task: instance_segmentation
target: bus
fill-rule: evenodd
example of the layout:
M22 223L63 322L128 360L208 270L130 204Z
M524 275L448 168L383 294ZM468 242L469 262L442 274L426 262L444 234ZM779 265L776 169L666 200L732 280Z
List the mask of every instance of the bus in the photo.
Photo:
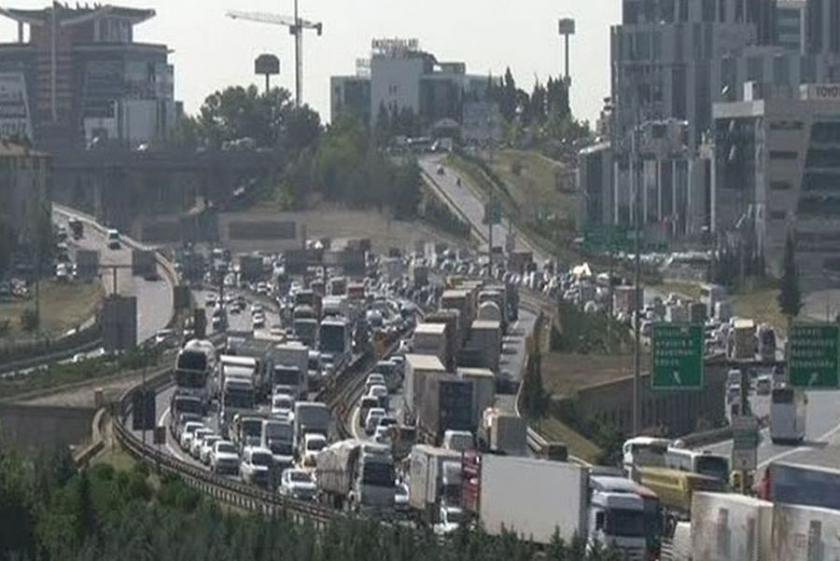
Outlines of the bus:
M729 466L729 459L725 456L711 453L707 451L699 451L682 448L669 447L665 454L665 468L712 477L724 482L728 482L730 473Z
M799 444L805 439L807 398L804 392L798 391L791 387L784 386L775 388L771 392L770 421L770 439L775 444Z
M625 441L622 448L623 456L623 466L626 474L630 474L633 468L640 467L665 467L665 455L671 443L670 439L641 436Z

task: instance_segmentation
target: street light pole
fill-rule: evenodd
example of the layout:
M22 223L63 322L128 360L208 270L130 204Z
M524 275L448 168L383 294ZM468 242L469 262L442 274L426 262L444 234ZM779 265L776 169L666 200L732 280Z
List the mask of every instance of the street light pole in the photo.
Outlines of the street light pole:
M641 223L642 215L640 205L640 187L635 168L638 157L638 153L636 141L637 127L631 131L631 161L629 166L634 199L634 222L635 270L634 274L635 292L634 321L634 367L633 390L633 436L639 435L641 429L640 408L641 374L641 347L640 314L642 306L643 294L641 287L641 264L640 257L641 245L640 241L641 233Z

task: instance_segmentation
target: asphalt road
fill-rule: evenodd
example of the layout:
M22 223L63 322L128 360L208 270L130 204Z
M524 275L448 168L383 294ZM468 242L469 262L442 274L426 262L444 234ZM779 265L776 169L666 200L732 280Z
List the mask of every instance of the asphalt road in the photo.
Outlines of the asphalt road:
M158 270L159 280L151 281L132 276L130 269L117 269L117 293L126 296L135 296L137 300L138 344L152 337L156 332L166 327L170 319L173 303L172 287L162 271ZM56 209L54 213L54 222L67 226L68 215L76 216L85 222L84 237L77 241L68 238L68 246L82 249L99 251L101 265L131 266L132 250L123 243L120 250L108 250L105 234L92 226L88 218L82 215ZM101 274L106 293L110 295L113 291L113 270L103 270Z
M444 174L438 174L438 169L442 164L442 156L430 156L421 158L419 162L421 167L428 175L437 188L446 194L468 219L473 227L481 233L485 241L489 233L488 225L483 223L484 211L484 203L478 195L478 188L473 185L455 170L444 166ZM502 224L493 225L493 247L505 247L507 237L510 232L509 224L504 219ZM547 256L540 250L532 246L518 234L515 239L515 246L517 250L525 250L533 252L534 258L539 262L545 261ZM461 186L457 184L457 178L461 176Z

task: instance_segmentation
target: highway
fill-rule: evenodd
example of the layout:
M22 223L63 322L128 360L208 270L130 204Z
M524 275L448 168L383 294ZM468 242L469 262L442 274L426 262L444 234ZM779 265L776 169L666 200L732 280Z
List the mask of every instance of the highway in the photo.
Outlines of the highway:
M435 187L458 208L486 243L489 230L488 225L483 223L484 211L484 205L483 198L479 196L479 190L466 178L453 169L444 165L442 156L428 156L420 159L419 164ZM516 249L531 251L538 264L545 261L548 256L541 250L533 246L521 235L516 235L515 242ZM493 225L493 245L497 247L504 247L510 230L509 225L504 219L502 224ZM444 169L444 174L438 174L438 169L442 165ZM461 186L456 180L461 177Z
M117 269L117 291L120 295L137 297L138 344L154 336L156 332L166 327L171 317L173 304L173 291L169 279L158 266L159 280L151 281L132 276L130 269ZM77 217L85 223L84 237L76 241L68 238L68 245L82 249L99 251L101 265L131 266L132 249L128 245L133 242L124 236L121 250L108 250L104 227L94 223L85 215L61 207L54 209L54 222L66 226L69 217ZM113 270L102 270L102 282L107 294L113 293Z

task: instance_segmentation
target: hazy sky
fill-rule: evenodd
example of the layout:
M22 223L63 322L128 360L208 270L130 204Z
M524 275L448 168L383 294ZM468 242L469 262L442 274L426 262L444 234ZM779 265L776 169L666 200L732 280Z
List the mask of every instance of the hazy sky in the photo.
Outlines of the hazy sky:
M322 38L307 32L304 42L304 100L314 106L325 119L329 119L329 76L355 73L355 59L369 55L371 38L388 37L418 38L422 48L436 55L439 61L465 61L469 73L499 75L509 65L518 81L531 86L536 76L543 80L551 73L557 75L562 69L562 53L556 22L558 17L574 17L577 21L577 34L572 43L572 110L582 118L596 118L604 96L609 95L609 27L619 20L620 2L613 0L300 0L302 17L325 24ZM293 40L285 28L231 20L224 16L227 9L266 11L292 15L294 0L123 0L115 4L156 9L158 17L137 27L135 40L166 43L174 52L170 59L175 64L176 94L193 113L209 92L233 84L262 83L253 73L253 59L262 52L272 52L281 58L280 84L293 89ZM48 0L3 0L3 6L38 9L48 4ZM0 41L16 40L16 26L3 18L0 22Z

